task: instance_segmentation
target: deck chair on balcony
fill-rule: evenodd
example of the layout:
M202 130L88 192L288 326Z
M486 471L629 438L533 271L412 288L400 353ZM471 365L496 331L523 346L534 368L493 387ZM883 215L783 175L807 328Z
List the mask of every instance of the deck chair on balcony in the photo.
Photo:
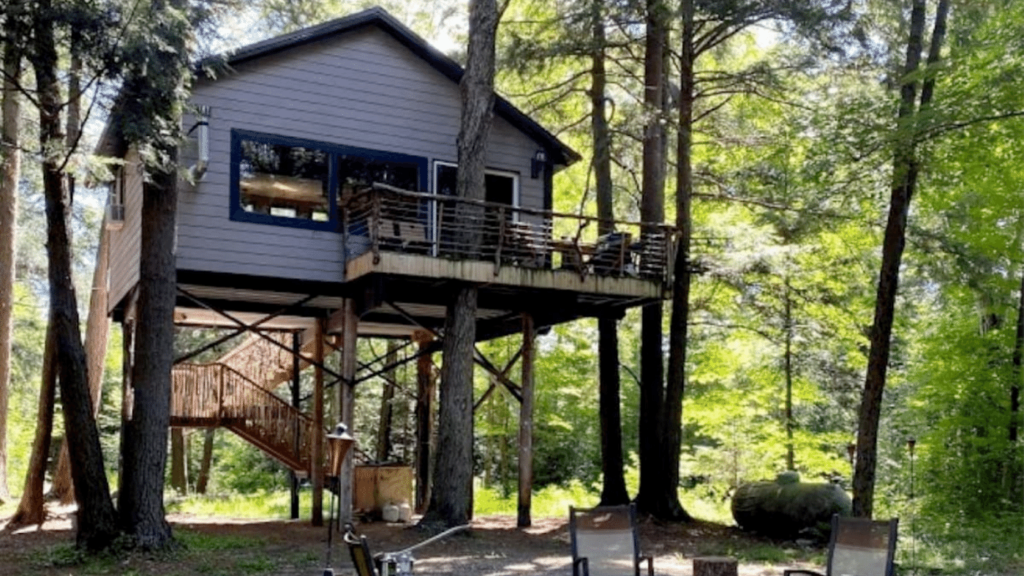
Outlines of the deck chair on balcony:
M898 519L893 519L886 521L874 521L869 519L842 517L837 515L832 517L832 526L825 573L803 569L786 569L783 576L893 576L895 548L897 539Z
M653 558L640 553L636 519L636 507L632 505L598 507L590 509L581 509L570 507L570 532L572 551L574 576L640 576L642 561L647 560L647 576L653 576Z

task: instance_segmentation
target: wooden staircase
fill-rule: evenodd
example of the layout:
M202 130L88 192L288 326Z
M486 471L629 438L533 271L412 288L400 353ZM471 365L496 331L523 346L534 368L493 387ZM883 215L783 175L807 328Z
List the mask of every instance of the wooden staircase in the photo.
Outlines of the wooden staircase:
M250 334L243 342L220 357L216 362L232 368L264 389L272 391L282 384L291 380L293 373L294 356L288 351L292 348L292 335L285 333L270 333L261 335ZM301 353L311 353L314 342L312 337L302 338L302 342ZM300 371L309 364L301 360L299 366Z
M287 403L234 367L222 362L205 364L178 364L173 368L170 426L193 427L225 427L278 460L297 473L309 475L312 436L314 432L312 419ZM238 354L232 364L242 361L246 355ZM320 430L318 434L326 434L327 430Z

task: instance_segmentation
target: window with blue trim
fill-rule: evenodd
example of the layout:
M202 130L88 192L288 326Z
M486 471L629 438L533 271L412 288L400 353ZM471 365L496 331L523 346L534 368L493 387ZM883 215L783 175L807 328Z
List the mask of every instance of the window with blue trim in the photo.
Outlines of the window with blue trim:
M244 139L240 141L239 186L241 208L248 212L276 217L325 222L330 220L331 204L329 190L330 169L328 153L312 148Z
M353 195L375 183L382 183L412 191L426 190L427 160L420 157L239 130L232 130L231 200L231 219L286 226L339 231L339 206L344 206Z

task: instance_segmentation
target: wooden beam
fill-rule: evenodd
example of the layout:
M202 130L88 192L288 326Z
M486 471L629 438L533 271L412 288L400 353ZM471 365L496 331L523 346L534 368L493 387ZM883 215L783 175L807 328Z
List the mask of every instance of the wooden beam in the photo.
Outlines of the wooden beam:
M357 365L356 349L358 337L358 320L354 299L345 299L343 306L344 316L342 336L341 383L338 387L338 399L341 410L341 421L347 426L349 434L355 436L354 419L354 377ZM339 484L339 527L352 520L352 512L354 473L354 450L350 450L343 463Z
M534 361L534 325L532 316L528 314L523 314L522 379L522 399L520 407L519 446L518 466L519 470L518 511L517 526L521 528L531 526L531 508L533 469L533 437Z
M213 307L199 297L195 296L184 290L179 286L177 289L182 295L204 308L222 316L241 328L292 354L291 348L271 338L257 329L243 322L233 315L225 311ZM324 366L322 359L318 361L305 356L301 356L302 360L317 367L318 369L326 372L336 378L341 378L339 374ZM323 333L322 325L319 332ZM318 340L322 342L322 337Z
M399 347L395 340L388 340L387 345L387 352L385 358L386 365L390 367L385 375L381 399L378 430L376 445L376 460L379 464L389 461L391 450L391 433L393 417L392 403L395 395L397 358Z
M498 380L497 376L495 376L488 388L481 397L473 406L474 414L479 408L493 393L495 391ZM524 348L521 346L501 371L500 376L507 379L508 373L521 356ZM515 393L510 388L510 392ZM521 402L521 397L517 397ZM505 384L507 388L509 386Z
M429 502L431 491L430 481L432 452L431 441L433 429L433 401L436 390L431 353L433 341L433 334L423 331L415 334L419 349L417 364L417 387L418 395L415 409L416 417L416 480L415 509L417 513L424 513Z
M317 320L317 333L314 348L315 369L313 403L313 420L310 463L312 483L312 526L323 526L323 520L324 458L324 394L324 380L323 359L324 355L323 338L323 320Z
M237 330L176 358L173 362L176 364L184 362L230 339L247 331L253 331L263 325L285 314L295 308L300 307L316 297L315 295L310 295L300 301L279 310L251 324L244 324L245 327L237 329Z
M572 270L555 270L502 266L496 276L493 262L449 259L403 253L381 252L375 256L369 252L346 262L346 278L353 280L373 273L454 280L485 285L498 285L525 288L627 297L641 297L659 300L670 297L671 293L662 284L660 280L628 277L589 275L584 277Z
M292 370L291 395L292 406L297 410L301 412L300 397L300 366L299 351L301 346L300 335L294 332L292 336L293 359ZM293 519L298 519L300 514L299 489L300 482L298 476L293 469L290 475L290 517ZM298 458L300 451L300 433L299 426L295 428L293 443L293 451Z
M501 371L488 360L478 349L474 349L474 362L483 368L498 380L502 384L505 386L517 401L522 402L522 396L520 386L507 377L504 371Z

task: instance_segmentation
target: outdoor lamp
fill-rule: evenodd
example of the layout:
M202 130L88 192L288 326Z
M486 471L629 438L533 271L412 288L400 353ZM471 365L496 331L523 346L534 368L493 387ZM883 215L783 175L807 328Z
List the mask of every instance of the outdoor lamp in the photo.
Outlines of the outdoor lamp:
M356 440L348 433L346 425L342 423L338 423L332 433L326 436L328 442L330 453L330 471L328 475L336 478L341 476L341 470L342 464L347 454Z
M537 150L531 162L531 178L537 179L544 169L547 162L546 152L543 150Z

